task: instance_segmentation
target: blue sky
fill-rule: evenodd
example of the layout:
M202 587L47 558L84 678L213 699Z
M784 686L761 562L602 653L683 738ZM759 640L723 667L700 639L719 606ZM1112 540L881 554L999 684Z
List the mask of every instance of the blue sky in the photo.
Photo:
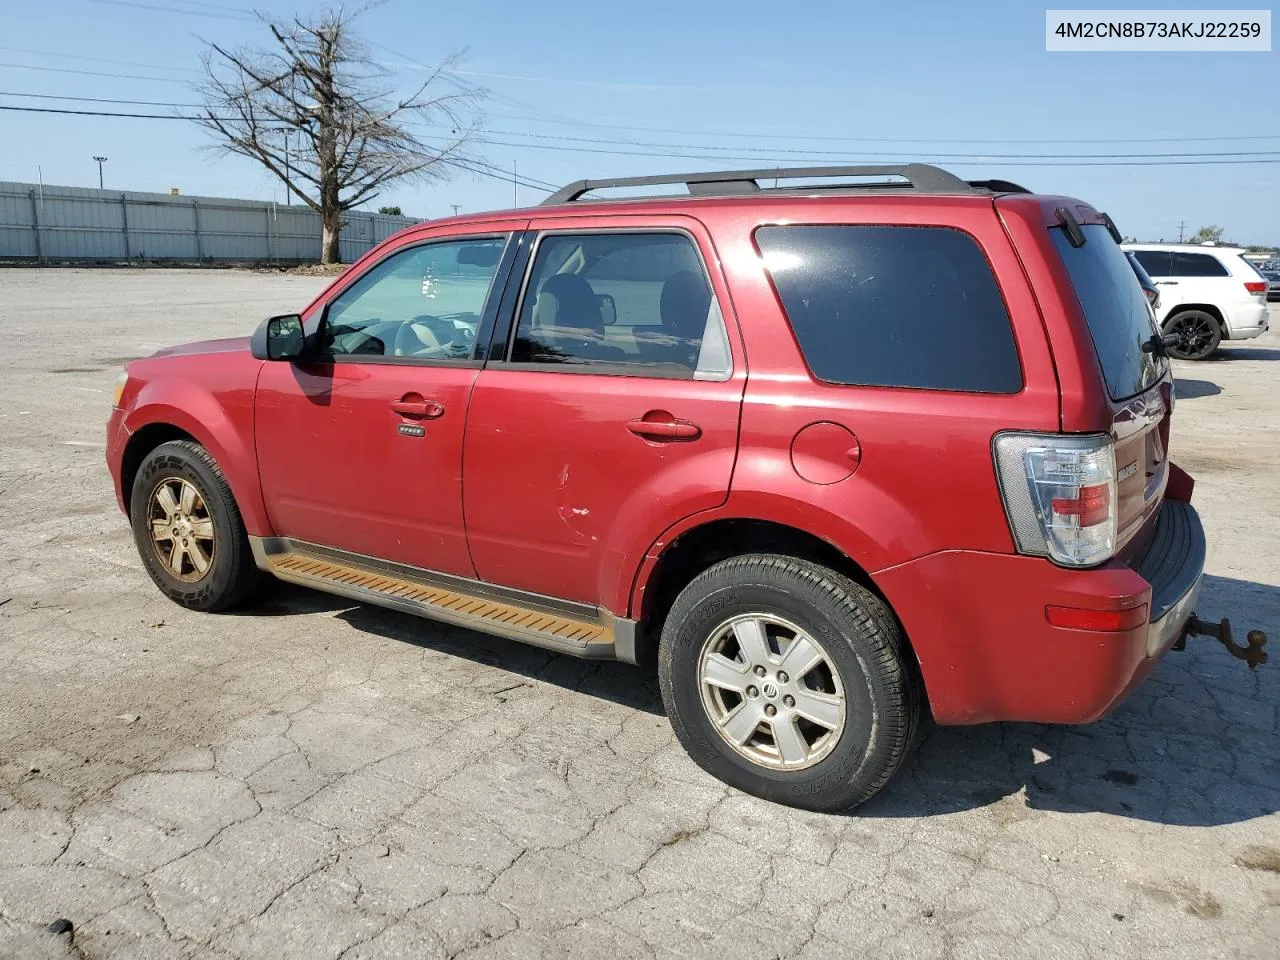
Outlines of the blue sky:
M476 150L483 163L555 185L578 178L748 166L779 162L879 162L962 154L933 161L964 175L1011 178L1041 192L1074 194L1110 212L1126 235L1176 240L1179 222L1223 225L1230 239L1280 244L1280 163L1102 166L1051 158L1068 155L1269 152L1280 162L1280 53L1047 53L1044 49L1044 5L1002 0L924 3L772 2L506 3L489 0L390 0L361 16L359 30L402 87L453 51L465 49L458 79L488 88L487 143ZM266 31L246 13L253 0L70 0L40 4L7 0L0 44L0 104L164 113L164 108L33 99L16 93L193 103L200 38L231 44L259 42ZM176 185L189 194L285 199L282 186L249 160L210 155L206 134L186 122L0 112L0 180L35 181L39 164L46 183L97 186L96 154L106 156L107 187L164 192ZM444 184L393 186L373 205L398 204L415 217L511 206L511 182L465 174ZM263 0L255 9L286 15L320 8L303 0ZM544 194L521 186L519 203L533 203ZM1204 0L1196 4L1161 4L1165 9L1214 6Z

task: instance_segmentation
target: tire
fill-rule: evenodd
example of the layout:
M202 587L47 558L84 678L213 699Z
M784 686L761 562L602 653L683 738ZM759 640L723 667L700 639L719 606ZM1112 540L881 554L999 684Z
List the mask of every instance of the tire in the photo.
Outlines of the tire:
M1208 358L1218 349L1222 336L1222 329L1217 318L1208 312L1197 310L1185 310L1174 314L1166 320L1163 329L1165 333L1178 333L1184 338L1179 344L1168 348L1170 355L1177 359L1188 360L1202 360Z
M185 440L163 443L146 456L139 468L131 490L130 513L135 542L146 570L161 591L173 601L190 609L209 613L228 609L246 600L261 579L251 551L242 519L223 474L214 458L199 444ZM159 538L153 532L153 520L157 529L167 526Z
M699 767L739 790L778 803L818 811L846 810L870 799L887 783L903 761L919 727L924 696L895 617L879 598L851 580L817 564L785 556L750 554L720 562L699 575L679 594L666 619L659 647L659 676L664 705L678 739ZM709 674L725 675L727 665L740 672L727 675L730 686L759 673L746 648L755 647L753 623L764 626L769 667L741 694L702 680ZM794 763L786 760L783 747L788 742L794 759L800 755L794 733L779 740L770 733L777 721L764 720L744 745L730 743L754 722L747 710L768 710L799 731L807 757ZM798 678L779 672L801 636L819 650L824 662ZM815 704L822 707L822 726L798 715ZM796 646L800 659L812 660L805 647ZM838 720L829 704L842 701ZM740 630L751 643L738 646ZM727 663L712 662L717 653Z

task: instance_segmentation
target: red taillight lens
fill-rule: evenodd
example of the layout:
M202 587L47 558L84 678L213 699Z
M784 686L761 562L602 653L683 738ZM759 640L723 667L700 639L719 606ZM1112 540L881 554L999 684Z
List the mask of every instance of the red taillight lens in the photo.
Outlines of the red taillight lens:
M1051 625L1072 629L1109 632L1120 632L1147 625L1148 605L1142 604L1136 607L1124 610L1095 610L1049 605L1045 609L1046 618Z
M1077 518L1080 527L1089 527L1106 521L1109 517L1110 489L1107 483L1080 487L1077 497L1073 498L1054 497L1051 502L1053 512L1060 516Z
M1250 294L1257 295L1266 293L1269 284L1265 281L1259 281L1255 282L1245 282L1245 287Z

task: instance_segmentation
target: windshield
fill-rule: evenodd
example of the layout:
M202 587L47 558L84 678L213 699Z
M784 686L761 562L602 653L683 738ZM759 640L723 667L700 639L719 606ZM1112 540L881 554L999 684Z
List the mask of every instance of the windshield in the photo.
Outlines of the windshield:
M1082 247L1073 247L1063 228L1050 228L1053 239L1069 275L1085 316L1110 395L1115 400L1122 400L1142 392L1157 382L1167 369L1167 361L1154 352L1143 352L1142 347L1156 332L1151 312L1134 271L1121 249L1102 225L1081 225L1086 241Z

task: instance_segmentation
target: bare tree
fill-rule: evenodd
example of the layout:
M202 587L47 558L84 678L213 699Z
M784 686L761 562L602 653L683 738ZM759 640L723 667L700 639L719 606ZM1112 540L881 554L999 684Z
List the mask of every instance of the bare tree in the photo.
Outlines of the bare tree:
M287 23L262 16L274 42L266 49L246 47L229 49L208 41L204 55L205 79L199 87L204 102L198 121L217 138L216 150L254 159L282 180L289 191L321 215L323 227L321 263L340 263L339 240L343 212L375 198L386 184L403 179L440 180L457 170L477 138L480 91L460 86L444 93L440 89L457 55L440 64L408 97L394 97L388 71L376 64L350 27L363 8L352 13L339 8L309 19L297 17ZM439 136L415 134L422 125L439 128Z

